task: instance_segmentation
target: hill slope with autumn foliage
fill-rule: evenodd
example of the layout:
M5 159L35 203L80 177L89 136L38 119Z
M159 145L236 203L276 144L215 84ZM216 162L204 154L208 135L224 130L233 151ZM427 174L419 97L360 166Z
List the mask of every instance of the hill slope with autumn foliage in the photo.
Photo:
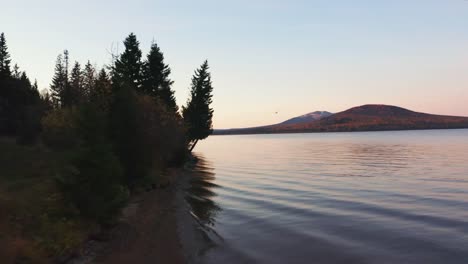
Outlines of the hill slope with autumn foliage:
M280 124L268 126L241 129L219 130L215 131L215 134L250 134L273 133L290 133L313 132L334 132L357 131L374 131L397 130L432 129L443 129L468 128L468 117L449 116L437 115L415 112L401 107L386 105L374 105L370 104L352 108L345 111L334 114L319 120L292 124Z

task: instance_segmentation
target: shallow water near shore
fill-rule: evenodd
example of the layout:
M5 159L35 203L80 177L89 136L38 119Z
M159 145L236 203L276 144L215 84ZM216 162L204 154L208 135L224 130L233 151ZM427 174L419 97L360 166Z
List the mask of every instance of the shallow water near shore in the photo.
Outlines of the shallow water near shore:
M200 160L194 170L201 178L193 184L189 201L196 216L216 233L215 238L217 245L202 256L201 263L468 263L468 129L456 130L401 131L381 132L294 134L268 135L213 136L197 145L195 154Z

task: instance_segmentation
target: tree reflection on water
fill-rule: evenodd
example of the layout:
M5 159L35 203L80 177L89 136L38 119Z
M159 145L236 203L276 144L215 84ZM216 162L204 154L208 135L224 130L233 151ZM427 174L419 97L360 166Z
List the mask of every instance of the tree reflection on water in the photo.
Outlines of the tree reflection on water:
M211 163L207 161L202 155L196 155L197 162L193 164L191 168L192 174L189 187L187 191L186 199L196 217L200 220L202 224L213 226L215 222L215 218L217 214L221 209L215 202L213 199L216 195L213 189L220 187L214 183L215 177L214 169Z

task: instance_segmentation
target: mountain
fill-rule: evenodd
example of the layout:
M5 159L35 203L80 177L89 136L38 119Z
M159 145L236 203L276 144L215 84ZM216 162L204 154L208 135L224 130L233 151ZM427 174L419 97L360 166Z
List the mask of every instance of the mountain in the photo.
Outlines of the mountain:
M220 130L216 130L214 134L250 134L273 133L290 133L313 132L333 132L356 131L374 131L397 130L434 129L468 128L468 117L450 116L436 115L416 112L403 108L397 106L369 104L352 108L345 111L330 115L317 120L312 118L308 121L302 122L296 122L290 120L301 120L300 117L291 119L279 124L274 125L250 128Z
M289 125L302 123L306 123L315 121L328 117L332 115L332 113L325 111L316 111L307 114L292 118L280 123L282 125Z
M309 123L313 122L332 115L332 113L325 111L315 111L310 113L295 117L274 125L262 126L256 127L242 128L220 129L214 129L213 135L236 134L249 134L270 133L268 131L273 128L278 126L287 125L295 125Z

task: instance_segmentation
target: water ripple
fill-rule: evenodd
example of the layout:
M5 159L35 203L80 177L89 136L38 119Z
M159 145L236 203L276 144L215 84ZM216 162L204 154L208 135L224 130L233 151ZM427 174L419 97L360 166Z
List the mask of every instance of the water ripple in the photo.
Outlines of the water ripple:
M274 135L212 137L197 146L200 161L194 169L196 175L187 197L198 217L208 223L224 238L224 242L203 256L202 262L215 263L468 263L468 139L468 130L450 130L446 131L421 131Z

